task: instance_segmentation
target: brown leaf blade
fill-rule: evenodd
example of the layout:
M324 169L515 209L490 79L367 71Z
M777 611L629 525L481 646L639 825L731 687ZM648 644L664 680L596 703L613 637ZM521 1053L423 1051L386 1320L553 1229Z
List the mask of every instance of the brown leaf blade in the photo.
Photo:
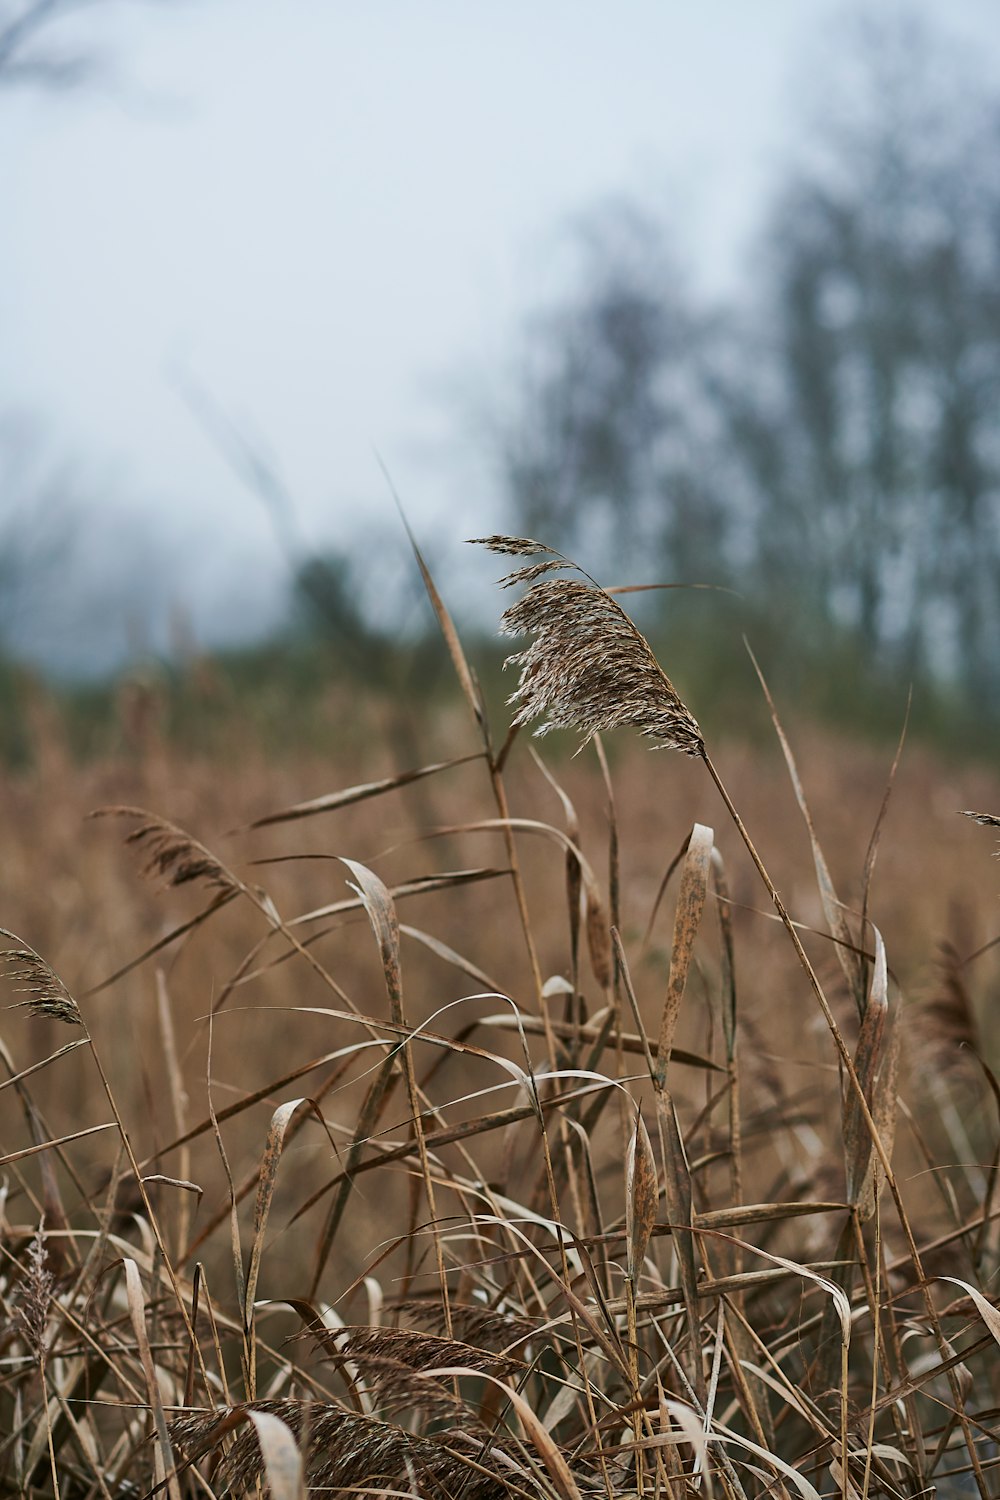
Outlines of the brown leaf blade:
M634 1288L637 1282L656 1220L658 1205L658 1186L655 1162L649 1135L640 1112L627 1149L625 1188L626 1218L627 1274Z
M245 1414L255 1428L269 1490L273 1500L306 1500L306 1490L303 1459L291 1429L278 1416L265 1411L248 1408Z
M945 1275L937 1278L954 1284L962 1288L966 1294L971 1300L994 1340L1000 1345L1000 1310L992 1303L977 1289L967 1282L959 1278Z
M145 1323L145 1302L139 1268L133 1259L126 1257L123 1261L126 1283L126 1292L129 1314L139 1353L157 1437L155 1460L158 1481L162 1483L165 1478L170 1500L181 1500L180 1489L173 1463L171 1446L157 1376Z
M879 930L873 927L875 954L871 985L860 1030L855 1059L857 1075L870 1110L874 1113L876 1091L885 1055L888 1008L888 984L885 946ZM855 1207L861 1202L870 1173L873 1145L870 1131L865 1121L857 1093L851 1088L844 1102L843 1130L848 1200Z
M249 1331L253 1320L253 1311L267 1224L286 1135L294 1120L305 1112L314 1112L325 1129L322 1114L314 1100L307 1096L284 1103L275 1111L271 1120L260 1166L254 1218L253 1240L247 1274L244 1304L244 1327Z
M669 1093L660 1086L655 1093L660 1143L664 1167L664 1193L672 1234L681 1280L684 1302L689 1324L692 1371L696 1390L704 1394L705 1382L701 1351L697 1266L693 1231L694 1219L691 1173L673 1101Z
M674 1036L691 963L695 941L704 911L714 837L713 829L697 823L693 826L684 860L676 910L673 943L667 989L661 1019L657 1053L656 1084L661 1091L665 1086Z
M343 790L298 803L258 818L248 825L249 829L254 830L311 817L355 804L365 800L383 795L423 779L482 758L484 752L478 751L372 782L359 784Z
M49 1140L3 1155L0 1159L0 1167L50 1149L57 1148L91 1135L117 1127L115 1121L83 1129L58 1138Z
M392 1018L398 1024L403 1024L401 956L400 951L400 930L394 903L386 885L367 867L349 858L342 858L342 862L353 875L352 885L361 899L379 946L387 992L389 998Z

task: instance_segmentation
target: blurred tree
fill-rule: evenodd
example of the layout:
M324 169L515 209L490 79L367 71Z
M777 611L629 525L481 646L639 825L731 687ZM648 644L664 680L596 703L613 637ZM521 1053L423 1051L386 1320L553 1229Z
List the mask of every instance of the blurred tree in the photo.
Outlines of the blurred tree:
M53 23L79 8L79 0L9 0L0 0L0 81L4 86L25 85L62 89L76 86L93 72L95 57L87 50L54 43L48 35Z
M71 475L57 465L41 463L38 426L22 413L8 410L0 415L0 651L9 646L10 636L30 630L31 611L46 608L45 589L56 563L65 562L72 540L76 500ZM79 11L93 9L92 0L0 0L0 92L22 87L62 92L92 80L100 73L104 60L100 48L89 44L85 29L68 25Z
M77 13L94 9L95 0L0 0L0 85L6 87L23 86L53 90L72 89L91 81L102 72L106 62L101 48L90 41L85 30L71 24ZM173 4L178 0L160 0L160 3Z
M706 477L704 463L716 417L707 386L714 327L694 309L658 222L628 201L616 200L588 218L580 228L575 248L580 253L575 290L561 305L536 319L525 342L517 405L500 436L501 471L521 528L583 558L594 555L615 566L631 566L638 559L682 570L701 567L710 540L718 537L718 503Z
M734 581L777 626L790 654L825 650L833 639L853 638L860 657L885 672L951 678L994 719L1000 717L1000 450L995 417L1000 386L1000 102L975 85L964 62L905 12L841 14L839 52L829 49L809 75L811 115L767 221L742 305L709 314L685 291L654 219L632 206L614 203L585 228L581 277L573 296L529 329L520 405L499 446L516 526L571 551L601 548L602 562L638 574Z
M850 628L864 651L886 655L910 672L947 670L970 694L997 693L1000 676L1000 480L995 415L1000 380L1000 166L997 101L981 96L936 40L910 19L888 25L860 18L839 91L833 89L809 137L809 149L779 196L766 232L766 311L747 349L759 378L728 380L719 388L731 447L754 494L757 587L809 602L826 628Z
M37 426L20 413L0 413L0 652L18 636L27 640L40 613L52 607L50 588L55 568L65 561L67 548L71 546L74 522L73 484L65 470L43 463Z

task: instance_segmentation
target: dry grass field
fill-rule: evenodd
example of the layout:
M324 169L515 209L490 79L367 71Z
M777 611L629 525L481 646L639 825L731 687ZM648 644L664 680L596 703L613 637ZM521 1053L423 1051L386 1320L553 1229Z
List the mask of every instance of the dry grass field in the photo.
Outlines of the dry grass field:
M1000 775L904 746L885 806L893 756L804 727L788 730L815 835L815 848L779 740L748 746L733 732L707 754L654 751L597 707L599 739L570 759L579 736L484 735L471 680L461 701L415 730L429 774L408 781L387 740L363 751L331 712L329 750L270 756L236 733L227 756L180 754L154 731L101 763L73 764L54 715L39 716L31 770L1 773L2 1079L0 1092L0 1493L71 1496L379 1494L490 1497L1000 1494L996 1027L1000 876L993 832L958 814L1000 811ZM604 596L583 601L617 632L613 665L625 695L636 645ZM659 740L698 728L657 679ZM554 651L550 619L533 637Z

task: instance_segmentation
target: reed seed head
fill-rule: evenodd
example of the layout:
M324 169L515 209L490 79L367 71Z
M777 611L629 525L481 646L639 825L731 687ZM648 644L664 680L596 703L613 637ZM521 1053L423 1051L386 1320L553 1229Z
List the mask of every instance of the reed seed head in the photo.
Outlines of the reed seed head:
M982 826L987 826L996 828L1000 828L1000 815L991 814L966 810L962 814ZM1000 845L996 852L997 857L1000 857Z
M504 664L520 667L519 685L509 701L517 707L514 723L520 727L540 718L539 736L558 726L582 731L585 745L597 733L631 725L662 748L671 748L693 756L703 756L705 748L700 728L658 663L646 639L612 596L586 574L576 579L542 577L553 570L578 567L560 554L552 554L553 562L529 565L502 579L503 584L531 583L526 593L502 614L501 632L510 636L533 635L531 643ZM549 550L534 540L497 536L479 540L492 551L509 555L535 556Z
M37 1361L43 1361L47 1352L49 1315L55 1288L55 1279L49 1266L42 1219L29 1247L22 1297L17 1306L17 1314L27 1342Z
M83 1026L83 1021L77 1003L55 971L32 949L14 934L0 928L0 939L9 940L10 946L0 947L0 972L28 997L19 1003L32 1014L58 1020L67 1024Z
M225 893L234 893L239 885L231 873L205 846L175 825L140 808L125 806L114 806L96 810L90 817L116 816L134 820L139 824L125 837L125 843L141 850L147 858L141 872L148 877L161 880L167 887L178 887L185 884L198 883Z

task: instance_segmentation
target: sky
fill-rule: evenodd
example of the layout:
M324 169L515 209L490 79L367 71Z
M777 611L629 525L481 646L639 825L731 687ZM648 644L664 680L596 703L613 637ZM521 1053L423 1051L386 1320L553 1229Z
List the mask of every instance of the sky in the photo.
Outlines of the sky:
M500 499L470 414L500 399L525 316L560 293L567 225L596 204L624 193L645 197L666 219L697 283L720 296L736 284L764 203L790 148L789 123L842 8L825 0L619 0L505 0L505 4L451 0L102 0L47 33L46 46L87 45L103 67L75 92L0 90L0 433L17 431L28 483L0 488L0 542L12 492L44 519L57 474L90 516L82 545L105 612L103 646L88 645L68 614L49 616L49 649L69 661L145 635L155 645L179 608L205 638L268 627L281 610L288 570L267 509L243 485L191 406L208 400L270 460L295 508L295 546L350 545L368 528L399 534L381 458L415 524L448 571L465 536L499 529ZM1000 17L994 0L909 0L960 39L1000 78ZM127 554L149 583L137 600L120 577Z

